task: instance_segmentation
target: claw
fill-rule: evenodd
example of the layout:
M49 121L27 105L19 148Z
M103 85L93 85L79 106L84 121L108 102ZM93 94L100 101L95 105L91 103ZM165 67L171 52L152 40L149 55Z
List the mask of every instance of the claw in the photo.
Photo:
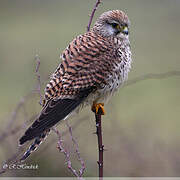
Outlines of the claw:
M97 114L98 114L99 110L101 111L101 115L105 115L104 104L105 103L93 103L91 110Z

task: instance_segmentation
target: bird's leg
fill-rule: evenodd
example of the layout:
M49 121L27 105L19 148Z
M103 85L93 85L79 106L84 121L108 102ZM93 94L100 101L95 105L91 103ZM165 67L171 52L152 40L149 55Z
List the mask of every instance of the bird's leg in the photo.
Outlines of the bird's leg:
M91 110L96 114L98 114L99 111L101 114L101 115L105 115L104 104L105 103L99 103L93 102L93 104L91 108Z

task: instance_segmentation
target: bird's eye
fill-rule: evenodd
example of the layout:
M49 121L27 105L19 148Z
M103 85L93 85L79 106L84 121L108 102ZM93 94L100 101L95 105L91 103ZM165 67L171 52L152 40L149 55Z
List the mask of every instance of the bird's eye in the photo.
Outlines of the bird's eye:
M112 27L114 28L118 28L119 25L116 23L111 23Z

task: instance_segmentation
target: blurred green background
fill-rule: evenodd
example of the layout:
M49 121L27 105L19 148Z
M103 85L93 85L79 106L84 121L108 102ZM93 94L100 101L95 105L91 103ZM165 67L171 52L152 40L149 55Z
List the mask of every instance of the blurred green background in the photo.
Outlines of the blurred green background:
M36 62L34 58L37 53L41 58L40 72L43 83L42 88L42 92L49 75L53 72L60 61L59 55L72 39L79 34L84 33L89 19L89 15L96 0L0 0L0 121L1 125L0 130L0 134L4 132L8 132L15 127L24 123L24 119L29 119L33 114L38 113L41 108L38 103L39 99L38 94L28 99L23 107L17 114L16 118L10 127L6 128L12 112L21 98L36 87L37 81L35 74L35 70ZM170 76L163 79L154 79L141 81L123 88L117 93L105 107L107 112L103 119L103 141L105 146L104 161L104 176L180 176L180 76ZM107 10L118 9L125 11L128 15L131 21L131 27L130 36L133 58L132 70L129 75L129 80L150 73L162 73L180 70L180 0L103 0L95 14L94 21L102 13ZM39 170L11 170L2 176L72 176L65 164L64 155L56 149L57 138L53 132L36 152L28 159L27 164L39 164ZM95 123L94 116L89 107L77 115L69 119L69 122L73 127L75 123L77 126L73 128L73 134L78 142L81 155L85 162L86 166L86 170L84 176L89 176L93 177L98 175L97 160L97 138L93 133L95 130ZM18 138L22 135L25 130L26 126L23 126L21 131L0 141L0 162L4 161L17 151ZM66 148L72 152L72 158L73 166L78 169L80 166L75 155L71 140L69 134L63 137ZM66 131L67 127L64 121L57 127L61 130Z

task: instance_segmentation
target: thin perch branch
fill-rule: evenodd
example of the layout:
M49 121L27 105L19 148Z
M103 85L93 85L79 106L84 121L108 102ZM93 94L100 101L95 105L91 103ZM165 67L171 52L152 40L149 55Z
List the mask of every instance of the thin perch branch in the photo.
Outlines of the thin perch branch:
M99 176L101 180L103 176L103 158L104 146L102 142L102 128L101 121L101 117L103 114L103 112L101 108L99 108L97 114L95 111L94 114L95 112L96 124L96 133L98 140L98 144L99 156L99 160L97 161L99 168Z
M101 2L101 0L97 0L95 5L94 6L94 7L90 16L89 23L88 21L87 31L91 30L90 29L90 25L91 27L92 22L95 12L96 11L98 6Z
M142 76L135 78L131 79L133 80L128 80L124 85L124 86L128 86L136 83L142 81L150 79L163 79L173 76L180 76L180 71L168 71L170 72L160 73L156 73L158 74L152 73L146 74Z
M72 128L68 123L67 119L66 121L66 124L69 130L70 136L72 141L75 146L75 151L77 155L78 160L81 164L81 168L79 170L79 177L82 177L83 173L84 175L85 168L85 164L82 158L81 158L78 144L74 137L73 138Z
M39 71L40 65L40 59L39 55L36 55L35 58L37 64L36 65L35 73L36 73L38 84L37 90L39 94L40 99L39 104L42 105L42 101L41 86L41 80Z
M81 123L87 120L88 120L88 116L85 116L81 118L76 121L71 127L72 129L76 129ZM52 140L48 143L42 148L41 148L40 153L42 156L42 152L43 154L47 148L52 146L56 141L56 138L52 138ZM65 131L61 132L61 137L65 136L68 132L69 134L69 130L68 129Z
M11 116L9 120L7 120L8 124L7 125L4 129L4 130L0 135L0 142L1 142L8 136L15 133L19 130L19 127L15 127L12 131L11 128L12 127L13 127L15 123L16 118L17 120L17 115L20 110L24 107L26 102L33 97L35 96L33 95L37 92L36 91L32 91L30 92L26 95L20 99L20 100L17 104L14 110L11 114Z
M72 172L73 175L79 178L80 177L76 170L72 167L72 164L70 158L70 154L64 147L61 133L55 128L53 128L54 132L57 134L58 138L58 142L57 147L61 153L62 152L65 156L65 157L68 169Z

